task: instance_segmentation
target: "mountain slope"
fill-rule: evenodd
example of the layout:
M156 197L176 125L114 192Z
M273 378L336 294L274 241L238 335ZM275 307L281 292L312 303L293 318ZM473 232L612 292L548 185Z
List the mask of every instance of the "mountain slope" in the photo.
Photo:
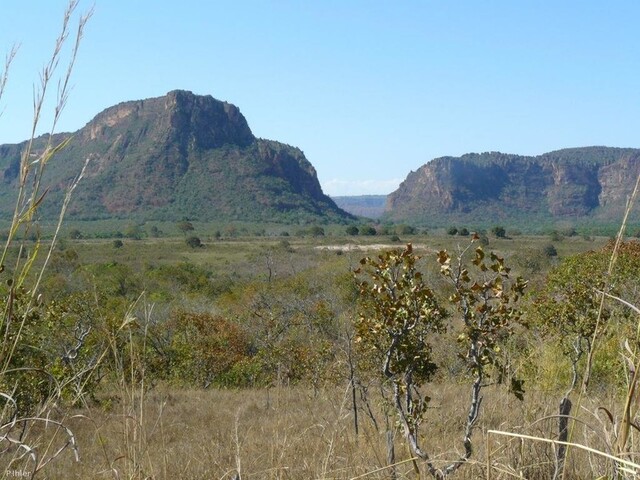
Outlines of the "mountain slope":
M497 152L438 158L411 172L397 190L389 195L385 208L385 218L400 221L417 221L443 225L454 221L474 221L478 223L507 222L552 221L571 219L588 219L599 222L617 221L632 190L640 170L640 150L602 147L587 147L555 151L535 157L504 154Z
M130 218L175 220L186 217L202 220L237 220L298 222L323 220L340 221L349 219L350 215L339 209L329 197L323 194L314 169L301 150L278 142L255 138L238 107L209 96L200 96L184 91L172 91L163 97L127 102L106 109L73 135L72 143L48 165L46 183L51 185L46 208L53 210L60 205L64 188L79 171L85 159L90 158L87 174L76 191L69 215L75 219ZM25 144L0 146L0 171L4 180L0 186L0 199L8 198L16 180L20 156ZM4 200L0 206L0 215L7 216L9 204Z

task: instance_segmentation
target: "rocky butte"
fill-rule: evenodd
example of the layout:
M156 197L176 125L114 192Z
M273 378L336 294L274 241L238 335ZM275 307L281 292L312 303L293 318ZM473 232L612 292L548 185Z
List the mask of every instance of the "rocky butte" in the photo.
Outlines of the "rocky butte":
M300 149L274 141L255 138L238 107L209 96L199 96L187 91L175 90L161 97L125 102L106 109L76 133L56 135L56 141L71 135L71 143L49 163L45 183L50 186L44 212L54 212L60 205L65 187L79 173L86 158L90 159L87 174L76 190L68 216L77 219L123 218L177 220L185 217L204 221L225 220L272 221L301 223L322 220L340 222L352 218L322 192L315 170ZM12 200L19 168L20 156L26 146L22 144L0 146L0 215L6 217L12 213ZM45 138L39 138L37 144L43 145Z
M640 150L628 148L586 147L555 151L538 156L523 156L492 152L434 159L406 177L398 189L387 197L384 217L391 220L421 222L444 226L453 222L471 222L477 224L508 222L524 224L534 222L549 223L567 221L606 223L622 221L622 213L640 172Z

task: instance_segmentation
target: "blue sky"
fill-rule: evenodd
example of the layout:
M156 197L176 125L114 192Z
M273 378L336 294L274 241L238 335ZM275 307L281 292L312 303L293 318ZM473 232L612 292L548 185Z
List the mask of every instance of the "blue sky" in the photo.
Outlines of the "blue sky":
M164 95L172 89L187 89L238 105L256 136L281 141L301 148L316 169L324 192L334 196L392 192L409 172L438 156L490 151L535 155L560 148L593 145L640 147L640 36L636 22L640 15L640 1L511 0L407 1L347 0L298 1L136 0L95 0L95 14L88 25L73 78L74 87L58 130L75 131L106 107L124 101ZM29 136L33 85L53 46L66 2L62 0L1 0L0 51L8 51L13 43L21 44L0 107L0 143L20 142ZM87 10L93 3L81 1L79 10Z

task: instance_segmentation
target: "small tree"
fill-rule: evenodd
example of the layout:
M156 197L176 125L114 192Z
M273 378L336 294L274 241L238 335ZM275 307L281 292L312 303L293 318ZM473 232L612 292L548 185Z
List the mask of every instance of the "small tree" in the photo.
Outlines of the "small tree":
M315 225L310 228L309 231L310 234L315 237L324 236L325 234L324 228L323 228L320 226Z
M125 237L136 240L140 240L143 236L144 233L142 229L139 225L135 224L129 224L126 228L124 234Z
M501 355L502 345L512 332L513 324L519 320L519 312L515 306L527 284L520 278L511 281L503 259L493 253L486 257L482 247L477 247L469 267L464 263L472 244L480 237L474 236L469 246L455 260L445 251L439 252L437 258L442 274L452 286L453 294L449 297L461 321L462 329L458 337L462 357L473 379L469 409L466 419L463 442L464 451L457 459L441 468L436 467L430 456L422 446L419 434L429 397L419 393L418 388L430 380L437 368L430 344L431 337L445 329L444 319L448 316L439 305L432 290L425 284L417 265L418 259L409 243L404 251L390 251L380 254L377 259L365 258L356 272L361 301L361 310L356 326L359 344L377 360L384 378L392 385L391 397L406 439L414 454L424 461L430 474L435 478L442 479L454 472L470 458L473 452L471 437L480 412L482 400L481 391L489 379L499 382L510 377L511 390L519 399L523 396L522 382L509 376L507 367Z
M375 236L377 233L376 229L372 226L370 225L366 225L362 227L361 226L360 233L361 235L370 236Z
M76 228L73 228L69 233L69 238L72 239L82 239L83 237L83 236L80 230Z
M189 232L194 231L195 229L193 225L190 221L186 220L183 220L177 224L177 228L185 235Z
M186 244L190 247L195 249L203 246L199 237L195 236L191 236L186 239Z
M396 229L396 233L400 235L412 235L416 233L416 231L415 227L408 225L399 225Z
M356 323L356 340L363 355L371 358L378 367L383 379L391 385L391 402L399 415L412 449L422 455L418 445L417 432L430 397L418 395L417 389L431 379L437 368L433 358L431 342L434 334L444 330L445 311L440 308L432 291L423 281L423 277L417 266L420 257L416 256L410 243L405 250L393 250L382 253L376 258L367 257L360 261L361 267L355 271L360 297L360 313Z
M492 233L498 238L506 238L506 229L502 226L496 226L492 228Z
M346 228L346 233L351 236L356 236L359 234L359 230L356 226L352 225Z

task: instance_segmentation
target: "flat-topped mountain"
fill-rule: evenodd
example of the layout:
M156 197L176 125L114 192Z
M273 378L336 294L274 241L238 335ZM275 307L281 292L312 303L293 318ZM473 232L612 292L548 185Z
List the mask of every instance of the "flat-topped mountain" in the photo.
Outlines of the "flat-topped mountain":
M232 220L298 222L325 220L340 221L352 218L323 193L314 168L300 149L274 141L255 138L244 117L236 106L213 98L178 90L161 97L121 103L102 111L84 127L73 134L70 144L53 159L47 168L46 184L50 186L44 213L60 206L65 186L79 173L86 158L90 159L87 173L76 190L68 215L75 219L128 218L175 220L186 217L199 220ZM11 196L14 191L23 144L0 146L0 215L7 216L12 210ZM69 134L59 134L60 139Z
M640 150L627 148L586 147L556 151L533 157L507 154L496 152L437 158L409 174L397 190L388 196L385 211L385 218L400 221L417 221L443 225L457 221L470 221L480 224L500 222L555 221L571 219L590 219L602 223L619 222L628 197L631 193L640 170Z

